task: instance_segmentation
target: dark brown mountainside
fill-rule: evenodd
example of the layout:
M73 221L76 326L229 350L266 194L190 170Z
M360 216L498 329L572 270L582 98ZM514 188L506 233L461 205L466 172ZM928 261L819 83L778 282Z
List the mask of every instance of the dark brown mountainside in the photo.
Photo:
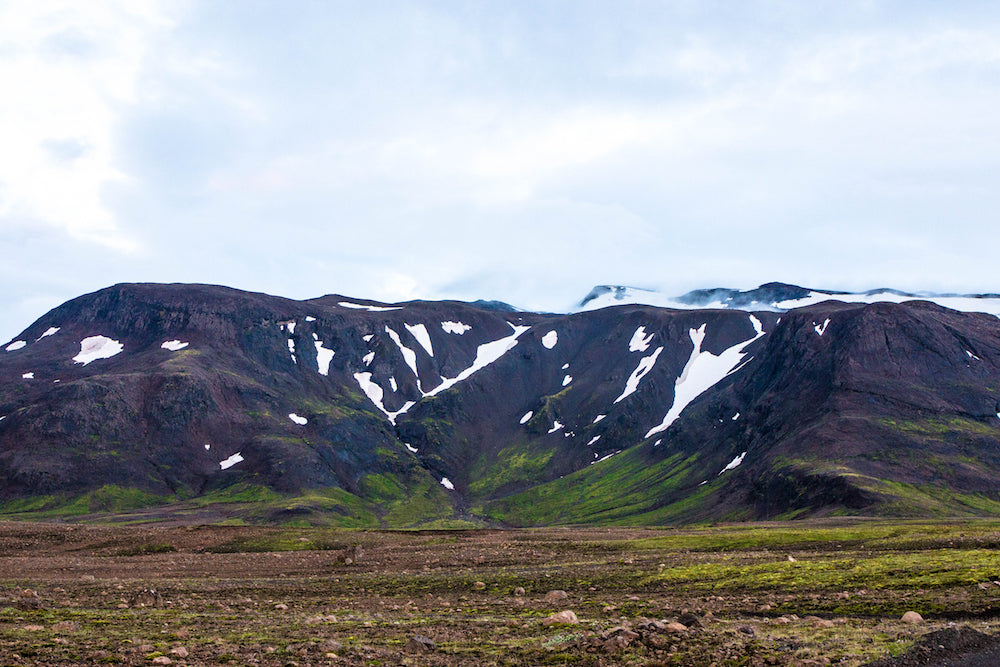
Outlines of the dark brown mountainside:
M161 504L189 508L225 505L247 520L299 520L350 525L452 525L458 522L522 524L589 522L667 522L697 519L801 516L827 513L1000 514L1000 320L990 315L961 313L923 302L863 305L829 301L784 313L725 310L675 310L633 304L567 315L520 312L485 303L419 302L385 305L333 295L302 302L207 285L118 285L73 300L49 312L0 350L0 494L6 512L59 515Z

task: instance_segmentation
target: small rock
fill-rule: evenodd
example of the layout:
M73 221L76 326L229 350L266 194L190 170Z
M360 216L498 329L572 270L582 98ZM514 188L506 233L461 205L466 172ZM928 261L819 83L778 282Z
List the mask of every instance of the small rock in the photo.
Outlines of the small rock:
M57 623L52 626L52 629L57 632L69 632L77 630L79 626L76 622L70 621L63 621Z
M408 651L422 653L434 651L437 648L435 642L428 637L418 634L410 638L405 645L405 649Z
M31 624L25 625L22 629L29 632L35 632L42 631L45 629L43 625Z
M172 664L172 660L166 656L159 656L152 659L152 664L157 665L168 665Z
M523 597L526 593L525 588L519 586L514 589L513 594L516 597Z
M565 591L561 590L552 590L545 594L545 601L558 601L567 599L569 596Z
M686 632L689 629L684 624L677 622L668 622L665 629L667 632L678 633Z
M698 628L703 626L697 614L691 612L682 613L678 620L678 622L690 628Z
M565 610L553 614L542 620L543 625L547 626L559 624L572 625L578 624L579 620L576 614L570 610Z
M482 591L480 590L485 590L486 586L485 582L480 581L476 581L473 585L473 590Z
M281 611L284 611L288 609L288 605L283 603L279 603L274 605L274 609Z
M902 615L901 620L905 623L916 625L922 624L924 621L923 617L918 613L914 611L907 611Z
M184 646L174 647L170 652L170 654L180 658L185 658L189 656L189 651Z
M31 589L23 589L18 593L18 597L23 599L32 598L37 598L38 594L35 590Z
M751 636L751 637L756 635L754 628L747 626L741 626L738 628L738 632Z
M774 619L773 622L779 624L788 624L792 621L787 617L785 616L781 616Z

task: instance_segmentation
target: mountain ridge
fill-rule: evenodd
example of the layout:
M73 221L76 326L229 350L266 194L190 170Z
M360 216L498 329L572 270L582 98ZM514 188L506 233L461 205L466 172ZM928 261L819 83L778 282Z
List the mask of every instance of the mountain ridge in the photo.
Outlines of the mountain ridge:
M394 526L640 523L849 514L1000 514L1000 357L1000 319L919 301L865 303L819 300L815 291L778 284L761 286L753 298L707 289L691 299L745 303L790 293L807 304L787 310L668 309L632 303L562 314L530 313L479 303L418 301L388 304L334 294L302 301L208 285L121 284L70 300L40 318L0 351L0 512L59 515L171 503L225 505L241 520Z

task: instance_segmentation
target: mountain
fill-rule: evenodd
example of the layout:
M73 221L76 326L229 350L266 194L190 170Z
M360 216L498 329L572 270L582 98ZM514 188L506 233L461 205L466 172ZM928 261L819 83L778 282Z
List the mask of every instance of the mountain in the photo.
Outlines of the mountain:
M959 312L921 299L865 303L820 299L818 291L771 283L749 292L710 290L685 295L686 310L635 304L558 314L524 313L503 304L417 301L390 305L336 295L300 301L206 285L124 284L76 298L49 312L0 349L0 512L16 516L63 516L154 507L171 516L190 515L361 526L528 525L566 523L666 523L699 520L781 518L830 514L911 515L1000 514L1000 319L990 314Z
M856 293L839 291L812 289L781 283L768 283L751 290L724 288L702 289L692 291L680 296L667 296L656 290L635 287L603 285L595 287L576 307L577 312L627 304L639 304L680 309L694 309L721 308L754 311L768 310L781 312L830 300L852 303L899 303L919 300L932 302L947 308L968 312L984 312L1000 316L1000 294L964 294L915 293L886 288L882 288Z

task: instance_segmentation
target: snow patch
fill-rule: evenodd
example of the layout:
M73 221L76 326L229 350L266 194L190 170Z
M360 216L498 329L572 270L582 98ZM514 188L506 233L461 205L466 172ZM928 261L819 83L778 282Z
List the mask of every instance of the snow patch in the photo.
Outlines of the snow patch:
M245 460L244 459L239 451L225 460L220 462L220 469L225 470Z
M424 396L433 396L451 387L501 358L504 354L515 347L520 336L531 328L527 326L514 325L508 323L514 331L510 336L478 346L476 358L471 366L463 371L457 377L449 379L442 377L442 383L429 392Z
M34 379L34 372L29 372L22 374L22 378L25 379Z
M288 417L290 420L299 425L305 425L308 423L308 419L300 416L295 413L289 413Z
M732 417L732 421L736 421L740 418L741 414L742 413L738 412Z
M746 450L736 457L719 472L719 476L720 475L739 466L743 461L747 453Z
M527 411L522 417L519 422L521 425L525 424L531 419L533 415L533 411Z
M556 331L552 330L545 334L541 339L541 343L546 349L550 349L554 348L558 341L558 335Z
M565 426L557 420L553 421L553 425L548 431L549 434L553 433L563 428Z
M472 326L459 322L445 321L441 323L443 330L447 333L462 335L467 331L471 330Z
M206 451L209 451L211 449L211 445L209 444L205 444L204 447Z
M652 369L656 362L659 355L663 350L663 345L656 348L653 354L641 359L638 365L627 380L626 385L621 395L615 399L614 403L618 403L636 391L642 378ZM648 344L647 346L642 349L648 349Z
M363 361L367 367L370 365L374 359L375 355L375 351L371 351L363 357Z
M681 375L675 382L675 395L674 402L661 423L647 432L645 438L666 430L680 415L686 406L705 391L723 379L735 369L746 355L743 351L746 347L764 335L762 325L756 317L749 315L751 322L756 332L755 336L724 351L718 356L700 349L705 337L706 323L698 329L690 329L689 334L694 345L691 355Z
M5 349L9 352L15 351L25 347L27 343L23 340L18 340L9 344Z
M403 309L400 307L383 307L367 305L357 304L349 302L339 302L338 305L345 308L365 310L371 312L385 312Z
M166 341L161 344L161 349L165 349L171 351L178 351L188 346L190 344L187 342L182 342L178 340L173 340L169 341Z
M306 322L315 322L316 320L316 318L312 316L307 316L305 319Z
M404 326L432 358L434 355L432 344L427 330L424 324L409 325L404 323Z
M968 350L965 351L969 358L975 359L976 360L981 361L981 359L970 351Z
M596 424L605 419L607 415L603 414L598 414L593 421L592 424Z
M822 337L827 327L830 322L830 318L826 318L824 322L820 325L814 325L814 329L818 335Z
M454 485L447 477L443 477L440 481L440 484L449 490L454 490Z
M600 458L595 461L591 462L590 466L591 465L607 460L619 453L620 453L621 449L608 454Z
M326 376L328 376L330 364L335 354L333 350L325 348L322 341L314 341L317 353L317 365L319 374Z
M386 324L385 330L390 336L402 354L405 362L410 368L417 379L417 384L419 390L420 388L420 378L417 370L416 357L416 353L411 349L403 344L398 334Z
M96 360L113 357L123 351L123 346L120 342L106 337L99 335L85 338L81 342L81 351L72 359L74 362L86 365Z
M416 403L413 401L408 401L397 411L391 412L385 408L383 402L384 390L377 384L372 381L372 375L369 371L362 373L355 373L354 377L363 391L378 409L384 413L392 424L395 425L395 421L398 416L408 411Z
M398 386L394 376L389 378L389 381L391 389L394 393L398 391Z
M562 386L565 387L569 385L572 381L573 379L571 375L567 374L568 375L565 375L562 382Z
M418 449L412 446L408 443L403 443L406 448L406 449L415 454L418 453Z
M36 342L48 336L54 335L56 333L60 330L60 327L51 327L48 329L36 339Z
M629 352L647 351L653 338L653 334L646 335L644 326L639 326L634 333L629 343Z
M593 445L594 444L600 440L601 436L602 435L597 435L592 438L587 444L587 446Z
M570 368L570 364L569 363L565 363L561 368L563 369L561 370L566 370Z
M367 343L371 341L374 336L373 334L369 334L362 337L365 342Z

